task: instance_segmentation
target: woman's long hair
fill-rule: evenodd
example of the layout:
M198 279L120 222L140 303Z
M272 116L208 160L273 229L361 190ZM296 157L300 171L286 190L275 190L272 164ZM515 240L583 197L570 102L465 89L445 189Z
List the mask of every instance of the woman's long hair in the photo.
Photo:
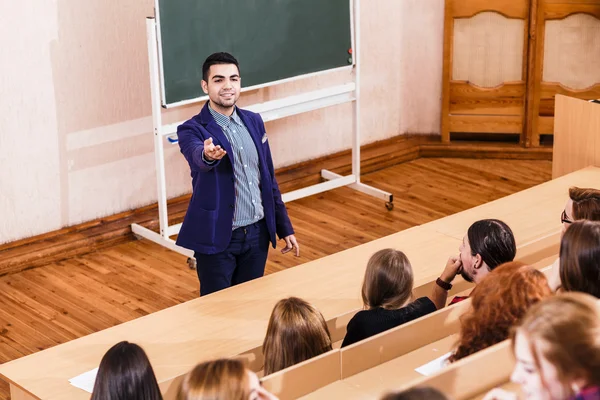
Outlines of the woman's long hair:
M264 356L264 374L268 375L326 352L332 349L330 333L322 314L306 301L295 297L291 297L279 301L275 306L271 315L262 349Z
M179 400L248 400L250 396L250 380L248 372L243 362L237 359L218 359L199 364L186 375L180 384L176 399Z
M102 359L97 374L91 400L162 400L162 396L152 367L146 354L142 348L136 344L122 341L110 348Z
M400 251L392 249L383 249L373 254L369 260L366 269L362 289L362 298L365 309L370 309L381 308L394 310L402 307L410 300L412 293L414 279L412 267L408 259L404 253Z

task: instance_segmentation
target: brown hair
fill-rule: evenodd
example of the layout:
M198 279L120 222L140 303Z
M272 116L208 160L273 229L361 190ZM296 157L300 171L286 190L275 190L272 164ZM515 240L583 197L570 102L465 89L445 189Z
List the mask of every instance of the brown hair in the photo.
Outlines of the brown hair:
M584 292L600 298L600 222L592 221L582 220L571 223L561 240L559 273L563 290Z
M528 312L520 325L511 334L514 352L515 335L520 332L527 338L537 369L541 372L540 357L544 358L556 368L558 378L566 392L573 394L568 381L583 378L591 385L600 385L600 307L598 300L587 294L581 293L562 293L547 299L533 306Z
M573 203L573 216L574 220L580 220L584 219L587 220L600 221L600 190L591 188L585 188L571 187L569 190L569 196Z
M420 387L410 389L400 392L394 393L390 393L384 396L381 400L447 400L448 398L442 393L438 390L432 387Z
M400 251L388 248L378 251L372 255L368 262L365 273L362 289L362 296L364 307L367 309L382 308L392 310L402 308L411 297L414 279L411 265L408 259L404 253Z
M179 387L176 399L181 400L247 400L250 395L250 386L249 375L242 361L235 359L217 359L219 360L210 361L199 364L188 373L183 379Z
M508 338L512 327L519 322L531 305L552 294L545 275L532 267L519 262L510 262L501 265L495 269L474 288L471 298L471 308L461 319L460 339L454 351L449 360L453 362L500 342Z
M268 375L326 352L332 350L331 337L325 321L321 313L306 301L295 297L279 300L275 306L270 318L262 349L264 356L264 374Z

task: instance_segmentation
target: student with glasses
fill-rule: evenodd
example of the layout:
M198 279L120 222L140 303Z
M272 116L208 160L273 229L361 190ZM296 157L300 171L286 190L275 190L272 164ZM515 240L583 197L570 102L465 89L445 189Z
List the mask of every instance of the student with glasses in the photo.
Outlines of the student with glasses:
M569 190L569 197L561 214L561 222L563 226L562 235L564 235L566 231L573 222L580 220L600 221L600 189L571 187ZM550 286L553 290L557 290L561 285L559 273L559 266L560 262L558 258L553 265L552 269L552 273L549 279Z

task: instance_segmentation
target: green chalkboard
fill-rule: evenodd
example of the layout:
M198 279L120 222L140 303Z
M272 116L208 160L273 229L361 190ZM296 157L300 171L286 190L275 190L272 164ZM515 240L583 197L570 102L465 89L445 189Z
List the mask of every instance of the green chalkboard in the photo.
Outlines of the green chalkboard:
M163 106L203 96L200 84L202 64L206 57L214 52L225 51L234 55L239 60L243 87L255 86L301 75L350 65L351 29L350 0L156 0L162 63L162 76L164 88Z

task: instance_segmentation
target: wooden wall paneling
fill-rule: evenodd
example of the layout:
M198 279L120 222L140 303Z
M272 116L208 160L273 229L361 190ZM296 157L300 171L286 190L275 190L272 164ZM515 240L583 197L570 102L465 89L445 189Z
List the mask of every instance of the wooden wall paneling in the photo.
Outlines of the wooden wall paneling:
M443 142L449 142L451 132L475 133L494 133L519 134L523 142L526 89L527 63L529 40L529 0L507 2L499 1L467 0L447 0L445 12L443 77L441 133ZM518 56L512 61L520 63L520 73L511 72L511 68L498 67L496 63L483 62L481 67L473 67L471 60L462 60L463 68L458 65L457 46L465 46L469 39L465 37L469 30L500 24L500 28L504 28L504 37L498 40L496 51L510 51L515 46L506 44L515 40L515 36L510 34L515 26L513 19L522 20L522 51L521 60ZM478 47L475 55L469 55L476 60L492 57L494 50L485 49L481 54ZM470 19L474 25L466 25L462 22L457 26L457 19ZM463 44L456 42L462 39Z
M577 84L561 82L561 78L554 72L551 77L552 81L548 82L544 80L545 71L544 66L549 45L546 41L549 32L547 25L549 21L564 20L578 14L588 15L596 19L600 28L600 0L532 0L531 12L532 16L532 22L530 28L530 41L529 45L532 50L529 59L529 79L527 99L526 146L539 146L541 134L554 134L554 121L555 95L560 94L583 99L594 99L600 97L600 76L598 81L584 87L569 87ZM568 40L577 40L584 41L588 34L579 37L576 32L570 31L568 35L557 35L561 37L568 36ZM561 51L554 50L552 54L565 54ZM589 62L590 68L597 67L594 62ZM600 50L600 46L594 47L592 42L591 48ZM565 76L564 81L574 81ZM566 74L572 68L564 68ZM586 61L582 60L581 64L586 66ZM550 65L554 70L556 65ZM575 60L569 60L571 62L578 62Z

